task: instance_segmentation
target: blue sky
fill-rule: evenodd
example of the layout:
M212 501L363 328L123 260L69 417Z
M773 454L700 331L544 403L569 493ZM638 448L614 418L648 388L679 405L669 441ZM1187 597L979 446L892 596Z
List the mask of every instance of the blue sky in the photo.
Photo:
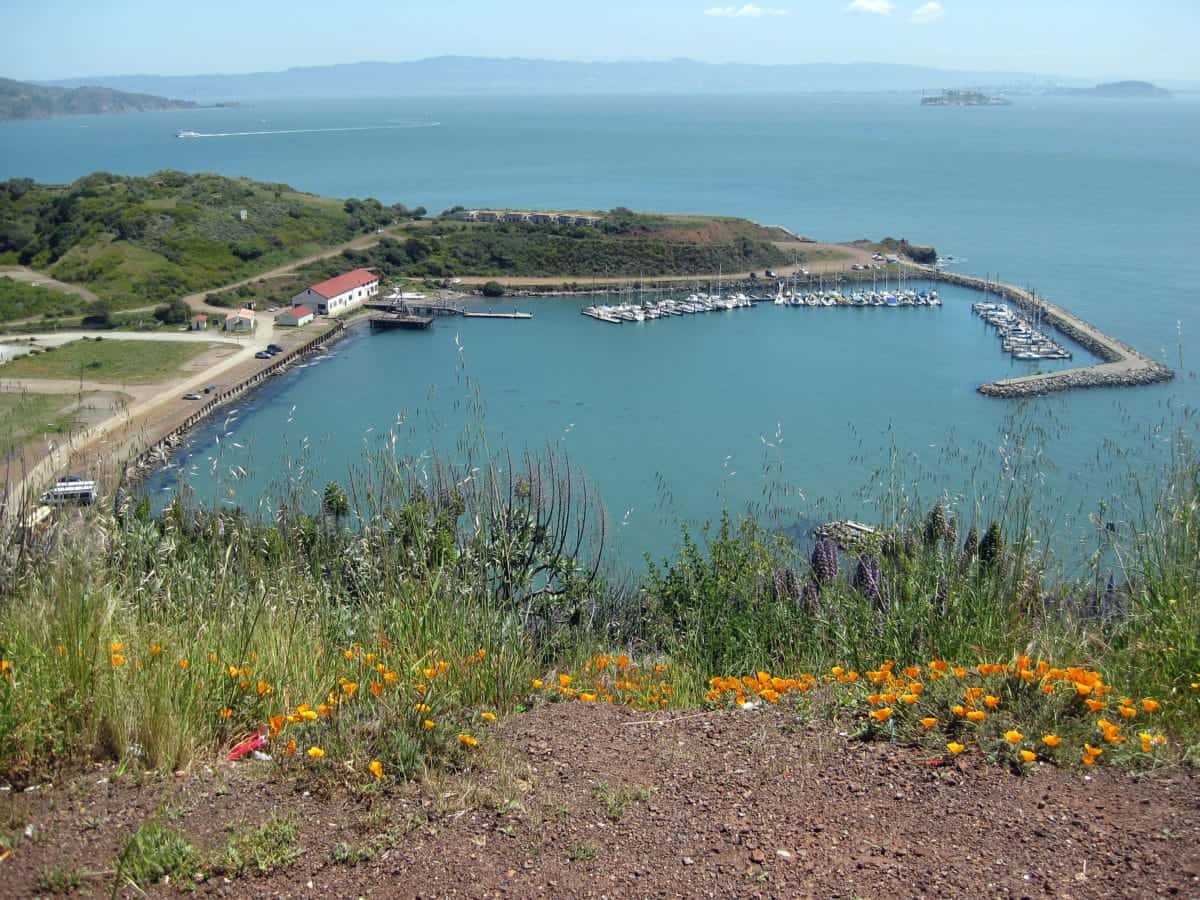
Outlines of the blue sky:
M300 65L377 60L402 60L447 54L593 60L692 58L712 62L895 62L981 70L1017 70L1092 78L1137 77L1199 81L1200 0L766 0L750 4L729 0L359 0L337 3L313 0L191 0L185 3L172 0L4 0L0 47L0 76L34 79L121 74L185 74L274 70Z

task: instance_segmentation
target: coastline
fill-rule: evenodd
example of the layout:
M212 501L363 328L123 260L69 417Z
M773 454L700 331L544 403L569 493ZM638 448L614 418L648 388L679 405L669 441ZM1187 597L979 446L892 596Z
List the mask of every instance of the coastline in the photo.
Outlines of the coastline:
M365 311L356 310L319 334L286 348L283 354L263 366L252 355L276 337L272 318L262 313L250 345L223 362L188 377L164 382L137 407L96 423L71 438L67 447L51 447L26 470L20 457L9 462L10 471L19 466L23 475L11 481L3 507L10 512L27 509L46 482L73 466L82 467L119 488L146 476L154 467L167 461L186 433L225 404L246 394L305 354L329 344L368 321ZM906 260L886 268L887 276L907 274L915 278L948 283L999 296L1048 322L1053 328L1101 359L1097 364L987 382L976 388L981 395L1000 398L1024 398L1080 388L1143 385L1171 381L1175 372L1073 314L1025 289ZM879 269L846 269L849 261L871 262L869 251L857 246L816 244L846 250L848 258L779 267L772 278L750 279L750 272L724 275L662 276L636 280L621 277L594 279L587 286L554 276L505 279L506 286L517 289L506 296L550 300L557 296L622 293L630 290L675 291L720 279L728 289L755 290L803 272L806 279L831 278L837 283L862 283L878 278ZM226 373L234 380L198 409L186 401L171 403L174 394L197 388ZM373 243L377 236L369 236L273 270L256 278L293 270L309 261L335 254L348 247ZM196 292L183 299L193 309L207 311L206 292ZM494 278L469 276L455 286L468 290Z
M333 327L296 348L286 351L270 364L258 369L229 387L224 389L178 424L159 422L158 427L149 433L149 443L139 452L122 462L117 490L150 474L155 467L167 462L186 434L222 407L251 393L269 378L283 373L300 358L317 350L325 349L349 334L350 329L367 323L366 317L356 317L353 321L336 320Z

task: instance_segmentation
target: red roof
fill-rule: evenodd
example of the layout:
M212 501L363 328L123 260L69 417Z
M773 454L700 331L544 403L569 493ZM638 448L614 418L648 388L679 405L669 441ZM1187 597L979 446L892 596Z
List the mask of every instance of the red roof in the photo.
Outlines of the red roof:
M359 268L314 285L310 289L315 293L327 299L333 298L346 292L378 281L380 277L365 269Z
M191 317L193 321L206 321L208 317L204 314L196 314Z
M300 305L291 308L290 313L299 319L305 316L315 315L314 314L313 310L306 306Z

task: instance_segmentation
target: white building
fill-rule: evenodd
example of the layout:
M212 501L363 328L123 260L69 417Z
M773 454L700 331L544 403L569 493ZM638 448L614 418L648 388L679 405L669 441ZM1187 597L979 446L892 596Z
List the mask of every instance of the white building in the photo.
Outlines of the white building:
M249 332L253 331L256 325L256 320L253 314L247 310L240 309L226 316L224 323L224 330L230 332Z
M310 287L292 298L292 306L306 306L315 310L320 315L336 315L358 306L377 295L380 281L378 276L365 269L356 269Z
M289 309L282 312L275 317L275 324L280 326L299 327L303 326L314 320L315 316L313 310L306 306L294 306Z

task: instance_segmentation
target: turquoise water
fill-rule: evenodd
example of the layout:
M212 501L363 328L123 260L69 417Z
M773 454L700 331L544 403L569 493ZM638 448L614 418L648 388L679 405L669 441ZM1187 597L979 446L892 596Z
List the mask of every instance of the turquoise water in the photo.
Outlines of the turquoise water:
M66 181L97 168L133 174L168 168L253 176L336 196L372 196L438 210L457 204L525 207L632 208L742 215L829 240L903 235L967 259L960 269L1034 287L1138 348L1178 367L1179 343L1194 344L1200 261L1191 246L1200 224L1200 100L1183 97L1162 104L1033 97L996 109L927 109L908 96L430 99L276 103L233 109L0 124L0 175ZM343 476L348 462L401 418L401 446L454 453L477 386L492 447L561 443L600 486L626 557L670 549L680 521L699 522L726 506L787 505L779 519L817 516L820 497L838 510L870 515L871 473L895 460L911 490L982 499L1001 493L1004 445L1015 416L1045 432L1038 501L1060 533L1088 539L1087 516L1102 497L1127 493L1124 473L1161 459L1165 444L1154 428L1200 397L1194 377L1156 388L1076 393L1019 407L978 396L976 384L1027 369L1002 355L994 333L969 315L970 294L946 289L943 310L789 310L770 307L615 327L582 318L578 300L529 302L533 322L438 321L431 333L352 337L319 364L279 379L244 405L231 439L215 444L220 422L197 432L186 462L200 497L216 496L206 457L246 465L237 500L249 502L279 474L282 443L294 453L308 437L308 470L316 480ZM377 126L380 130L176 140L178 129L217 132ZM170 472L151 484L160 496L173 484Z

